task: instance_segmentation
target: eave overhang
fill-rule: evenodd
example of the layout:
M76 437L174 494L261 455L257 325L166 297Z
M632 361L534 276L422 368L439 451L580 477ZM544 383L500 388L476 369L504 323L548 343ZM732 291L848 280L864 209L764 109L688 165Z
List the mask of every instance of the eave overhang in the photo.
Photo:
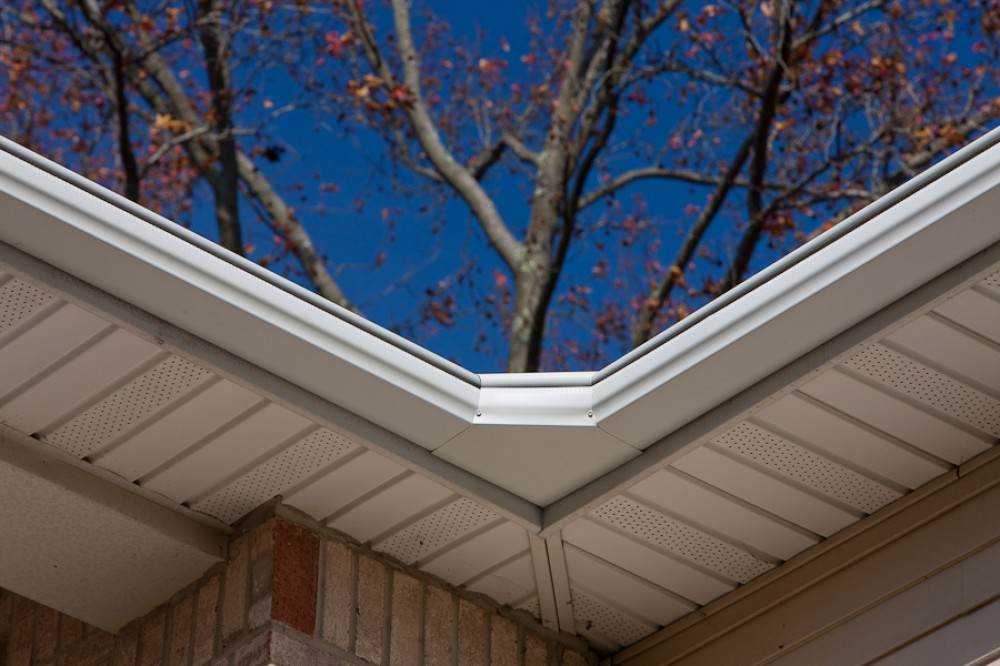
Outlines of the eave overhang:
M997 432L951 412L939 417L974 440L963 452L929 451L868 420L860 406L833 406L854 384L875 385L851 359L875 345L985 396L987 413L1000 393L997 383L935 350L955 337L968 357L987 368L999 358L997 290L988 277L1000 269L1000 134L994 131L788 256L724 297L600 372L476 376L9 142L0 139L0 275L13 295L33 288L49 299L0 332L0 355L20 346L38 355L34 342L60 328L56 315L94 334L61 342L59 359L25 369L23 379L0 388L0 420L13 431L76 456L82 468L92 467L134 483L190 521L196 512L213 516L219 529L272 495L409 563L537 613L549 625L572 631L578 623L562 606L589 608L609 601L608 581L648 583L648 609L617 635L590 637L609 650L743 582L740 574L681 566L706 578L698 590L678 591L648 571L636 548L604 553L601 546L629 533L599 517L608 505L679 521L727 547L743 537L677 511L652 479L729 507L720 512L760 517L761 550L746 550L769 567L871 512L834 488L809 487L809 478L789 473L796 491L818 500L819 523L802 522L736 490L740 483L765 488L766 464L735 459L738 444L721 458L720 438L764 431L770 445L844 470L842 483L874 483L865 493L896 498L996 442ZM156 373L182 373L190 382L117 429L86 430L96 443L67 445L58 433L92 414L115 409L116 396L156 381ZM101 348L114 355L118 339L135 358L94 386L92 396L69 396L48 413L35 395L47 379L72 380L73 362L99 364ZM827 447L798 413L866 434L893 448L884 462ZM420 549L406 540L445 521L464 524L457 541ZM181 414L200 414L208 429L164 454L162 436L177 434ZM711 479L699 470L711 461L733 464L734 479ZM235 434L241 426L256 433L272 428L273 438L250 447ZM266 482L293 459L305 459L300 476ZM799 390L820 375L830 375L823 390ZM486 557L483 543L508 544ZM922 398L892 394L893 405ZM193 378L186 364L206 373Z

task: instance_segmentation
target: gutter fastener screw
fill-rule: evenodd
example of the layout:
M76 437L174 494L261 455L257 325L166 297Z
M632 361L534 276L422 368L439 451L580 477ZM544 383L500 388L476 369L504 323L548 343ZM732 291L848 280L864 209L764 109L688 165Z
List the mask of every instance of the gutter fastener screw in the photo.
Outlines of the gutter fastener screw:
M589 411L588 412L588 417L592 418L593 416L594 415L592 410L591 410Z
M482 415L481 411L479 410L476 411L476 416L479 417Z

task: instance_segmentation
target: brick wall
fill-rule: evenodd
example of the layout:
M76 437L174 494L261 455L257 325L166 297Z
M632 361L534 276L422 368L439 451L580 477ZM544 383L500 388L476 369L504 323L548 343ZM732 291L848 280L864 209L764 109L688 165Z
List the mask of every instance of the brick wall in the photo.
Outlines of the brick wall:
M545 630L527 617L388 560L329 531L304 527L283 519L270 518L231 540L228 560L162 606L112 635L9 592L0 589L0 666L91 666L256 666L260 664L339 666L580 666L596 664L596 657L577 639Z

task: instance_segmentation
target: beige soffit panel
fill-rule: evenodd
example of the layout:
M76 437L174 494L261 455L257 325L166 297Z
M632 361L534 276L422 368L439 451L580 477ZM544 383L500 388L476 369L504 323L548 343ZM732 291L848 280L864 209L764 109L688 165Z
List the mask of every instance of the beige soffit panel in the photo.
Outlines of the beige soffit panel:
M993 449L784 565L616 655L610 662L616 666L680 666L727 663L736 666L777 663L797 666L825 664L909 663L892 656L957 621L1000 596L1000 580L993 574L1000 563L1000 460ZM968 624L967 642L982 648L984 635L975 633L975 623ZM964 661L919 661L923 663L968 663Z
M0 426L0 538L0 586L109 631L115 631L133 619L147 613L223 558L224 534L92 475L39 443Z

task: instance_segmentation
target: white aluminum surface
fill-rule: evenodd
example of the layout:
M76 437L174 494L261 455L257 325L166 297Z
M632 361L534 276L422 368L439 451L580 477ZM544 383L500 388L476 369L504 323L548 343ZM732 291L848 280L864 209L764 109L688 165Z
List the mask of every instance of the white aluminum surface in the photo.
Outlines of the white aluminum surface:
M392 529L404 526L417 516L439 506L446 501L452 501L456 498L450 490L416 473L396 477L390 485L381 488L334 513L327 524L331 527L346 533L364 543L390 533Z
M513 425L477 424L434 451L436 455L541 506L545 506L578 487L638 455L639 451L596 427L579 425Z
M339 461L329 470L309 480L285 496L285 502L321 521L371 490L395 477L401 476L405 471L403 467L373 452L360 450L357 455L345 461Z
M693 325L686 324L608 372L474 376L367 324L320 306L294 286L269 278L159 220L3 152L0 157L0 421L143 488L229 524L274 497L406 563L539 615L548 625L579 632L604 650L615 650L736 589L992 447L1000 436L1000 279L997 260L1000 149L980 146L917 189L897 198L872 221L799 260L787 261L757 288ZM923 300L906 301L960 264L980 271ZM780 385L773 378L810 354L822 360ZM538 538L544 509L569 498L555 526ZM870 320L877 323L842 349L827 344ZM903 300L899 317L884 319Z
M127 437L93 456L94 462L132 481L148 474L171 459L210 437L214 433L249 416L253 410L260 409L264 404L260 397L228 381L220 380L159 416Z

